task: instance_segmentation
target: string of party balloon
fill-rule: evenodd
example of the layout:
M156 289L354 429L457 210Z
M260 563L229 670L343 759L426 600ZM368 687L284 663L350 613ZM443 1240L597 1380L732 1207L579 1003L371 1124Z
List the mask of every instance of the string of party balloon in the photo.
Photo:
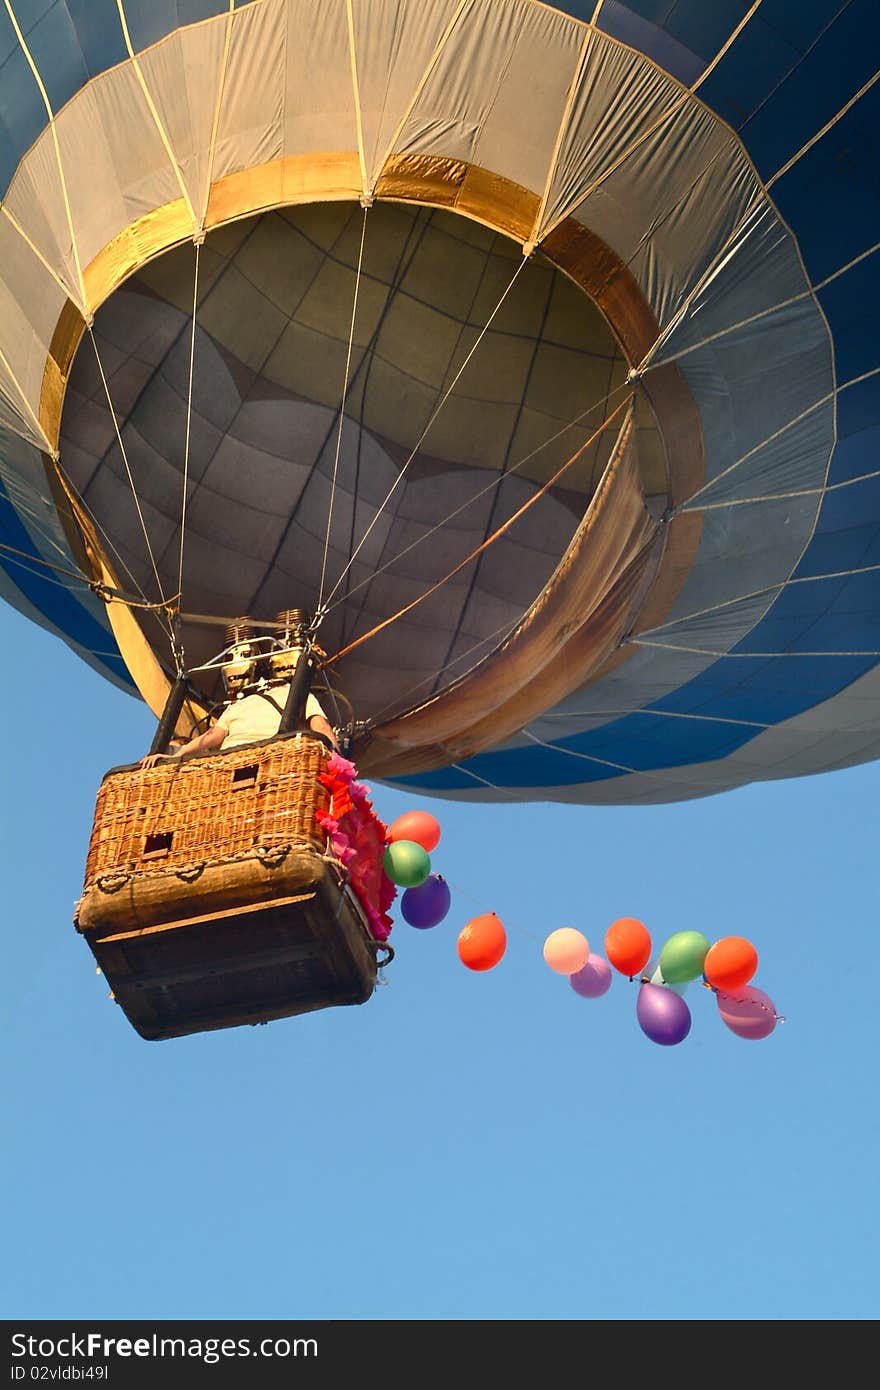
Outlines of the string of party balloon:
M714 995L720 1020L736 1037L753 1041L767 1038L783 1020L770 997L753 983L759 958L752 942L740 936L727 936L712 943L698 930L677 931L664 942L657 958L652 958L653 942L647 927L637 919L625 917L611 923L604 936L604 955L593 952L585 935L574 927L558 927L543 942L543 960L552 971L566 978L573 992L582 999L599 999L610 990L615 972L638 984L636 1019L646 1038L661 1046L680 1045L691 1032L692 1014L683 996L687 985L697 980ZM400 911L405 923L418 930L434 929L447 918L452 904L451 883L433 870L430 856L441 840L441 827L434 815L420 809L401 814L390 826L382 865L390 881L403 890ZM479 973L496 968L507 950L507 931L495 912L483 912L471 918L461 930L456 941L459 959L466 968Z

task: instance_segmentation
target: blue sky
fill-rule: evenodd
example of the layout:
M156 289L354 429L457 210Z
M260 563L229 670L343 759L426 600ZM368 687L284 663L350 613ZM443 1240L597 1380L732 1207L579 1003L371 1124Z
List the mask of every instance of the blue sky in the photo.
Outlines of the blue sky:
M877 766L751 788L694 803L652 808L476 807L411 798L375 785L374 802L385 821L418 804L436 812L445 830L432 865L455 885L451 916L433 931L415 932L397 916L388 984L365 1006L161 1043L145 1043L130 1028L72 925L97 787L104 769L145 752L154 727L147 709L103 682L54 639L5 607L0 614L6 686L5 794L2 801L8 1138L3 1163L7 1205L3 1303L7 1318L874 1320L880 1304L874 1247L880 1146L873 1074L876 1052ZM762 1043L741 1042L722 1026L709 992L691 985L692 1033L679 1048L655 1047L637 1029L635 987L618 975L604 999L582 1000L542 962L541 941L554 926L577 925L599 951L607 924L623 914L642 918L658 946L676 929L750 936L760 953L757 980L788 1020ZM454 938L468 917L493 908L508 925L509 951L496 971L476 976L459 965Z

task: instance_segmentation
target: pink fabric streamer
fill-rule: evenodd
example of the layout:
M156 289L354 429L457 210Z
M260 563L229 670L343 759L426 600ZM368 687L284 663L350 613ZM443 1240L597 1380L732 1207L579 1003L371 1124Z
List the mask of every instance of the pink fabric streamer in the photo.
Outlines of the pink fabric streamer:
M388 912L398 890L384 872L382 860L387 842L387 827L373 811L369 787L356 781L357 771L353 763L334 752L329 758L320 780L330 793L330 808L327 813L317 812L317 822L329 837L332 852L347 870L350 883L364 910L373 937L381 942L387 939L393 924Z

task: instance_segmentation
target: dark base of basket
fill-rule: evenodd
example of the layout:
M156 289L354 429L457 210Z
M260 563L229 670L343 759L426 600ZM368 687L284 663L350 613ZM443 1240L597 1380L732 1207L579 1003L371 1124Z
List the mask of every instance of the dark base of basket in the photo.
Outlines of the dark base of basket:
M203 1031L267 1022L332 1006L365 1003L372 995L376 979L375 943L370 940L355 897L331 874L326 874L311 891L272 902L116 933L109 927L84 935L123 1012L143 1039L161 1040Z

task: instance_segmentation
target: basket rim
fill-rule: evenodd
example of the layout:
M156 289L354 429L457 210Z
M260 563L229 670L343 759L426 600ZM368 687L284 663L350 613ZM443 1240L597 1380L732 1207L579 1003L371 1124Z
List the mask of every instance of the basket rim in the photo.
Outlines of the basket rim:
M306 728L300 728L289 732L276 734L268 738L237 745L233 748L213 750L188 754L184 758L175 760L180 766L208 759L221 759L227 756L238 754L248 749L262 748L275 743L279 743L296 738L302 739L322 745L329 754L337 751L326 736L316 731ZM143 769L139 760L128 764L115 765L104 772L102 776L102 784L108 777L125 772L152 772L167 766L161 762L156 768Z

